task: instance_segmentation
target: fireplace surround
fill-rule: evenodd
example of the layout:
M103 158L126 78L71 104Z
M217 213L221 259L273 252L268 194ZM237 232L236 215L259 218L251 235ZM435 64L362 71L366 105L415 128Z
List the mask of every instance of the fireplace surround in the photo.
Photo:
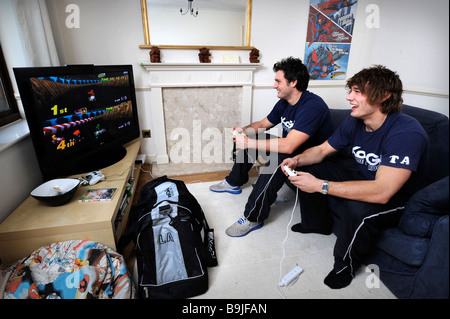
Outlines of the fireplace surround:
M211 164L211 161L219 164L220 159L216 156L207 156L208 139L219 134L227 134L226 126L247 125L251 120L252 105L253 73L261 65L254 63L159 63L141 62L140 65L149 73L148 82L145 87L150 88L150 104L153 116L153 126L152 137L155 141L156 155L153 161L157 164L181 163L186 164ZM179 139L183 132L191 135L190 145ZM224 150L229 146L229 142L224 140L221 145ZM229 156L222 152L222 160L225 164ZM200 132L202 140L201 144L193 142L195 138L199 139ZM182 152L183 146L189 149L189 156ZM205 151L203 155L199 154L201 150Z

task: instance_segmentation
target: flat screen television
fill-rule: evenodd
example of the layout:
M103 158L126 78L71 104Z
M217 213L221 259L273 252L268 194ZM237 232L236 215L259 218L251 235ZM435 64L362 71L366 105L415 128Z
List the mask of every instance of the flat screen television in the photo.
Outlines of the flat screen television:
M91 172L111 165L122 159L126 154L126 149L122 146L140 136L132 65L71 65L70 66L50 67L13 68L36 155L44 180Z

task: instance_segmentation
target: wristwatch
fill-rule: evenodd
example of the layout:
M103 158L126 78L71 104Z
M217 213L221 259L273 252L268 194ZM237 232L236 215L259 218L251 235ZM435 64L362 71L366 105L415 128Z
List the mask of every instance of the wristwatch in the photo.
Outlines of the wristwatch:
M327 180L324 180L323 184L322 185L322 194L326 195L328 192L329 184Z

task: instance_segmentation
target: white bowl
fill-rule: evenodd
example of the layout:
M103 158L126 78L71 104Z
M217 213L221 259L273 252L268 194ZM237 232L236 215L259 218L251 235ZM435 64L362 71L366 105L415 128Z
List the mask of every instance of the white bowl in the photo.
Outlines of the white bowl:
M73 196L80 182L78 179L53 179L42 184L36 188L31 192L31 196L45 203L50 206L57 206L62 205L68 202Z

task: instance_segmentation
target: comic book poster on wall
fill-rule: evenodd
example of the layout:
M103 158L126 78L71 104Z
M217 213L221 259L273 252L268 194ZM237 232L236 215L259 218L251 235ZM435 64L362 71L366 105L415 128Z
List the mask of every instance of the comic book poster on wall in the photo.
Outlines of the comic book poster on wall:
M346 79L349 55L356 12L357 0L310 0L310 9L308 19L308 25L306 41L305 56L304 61L309 71L312 80L341 80Z

